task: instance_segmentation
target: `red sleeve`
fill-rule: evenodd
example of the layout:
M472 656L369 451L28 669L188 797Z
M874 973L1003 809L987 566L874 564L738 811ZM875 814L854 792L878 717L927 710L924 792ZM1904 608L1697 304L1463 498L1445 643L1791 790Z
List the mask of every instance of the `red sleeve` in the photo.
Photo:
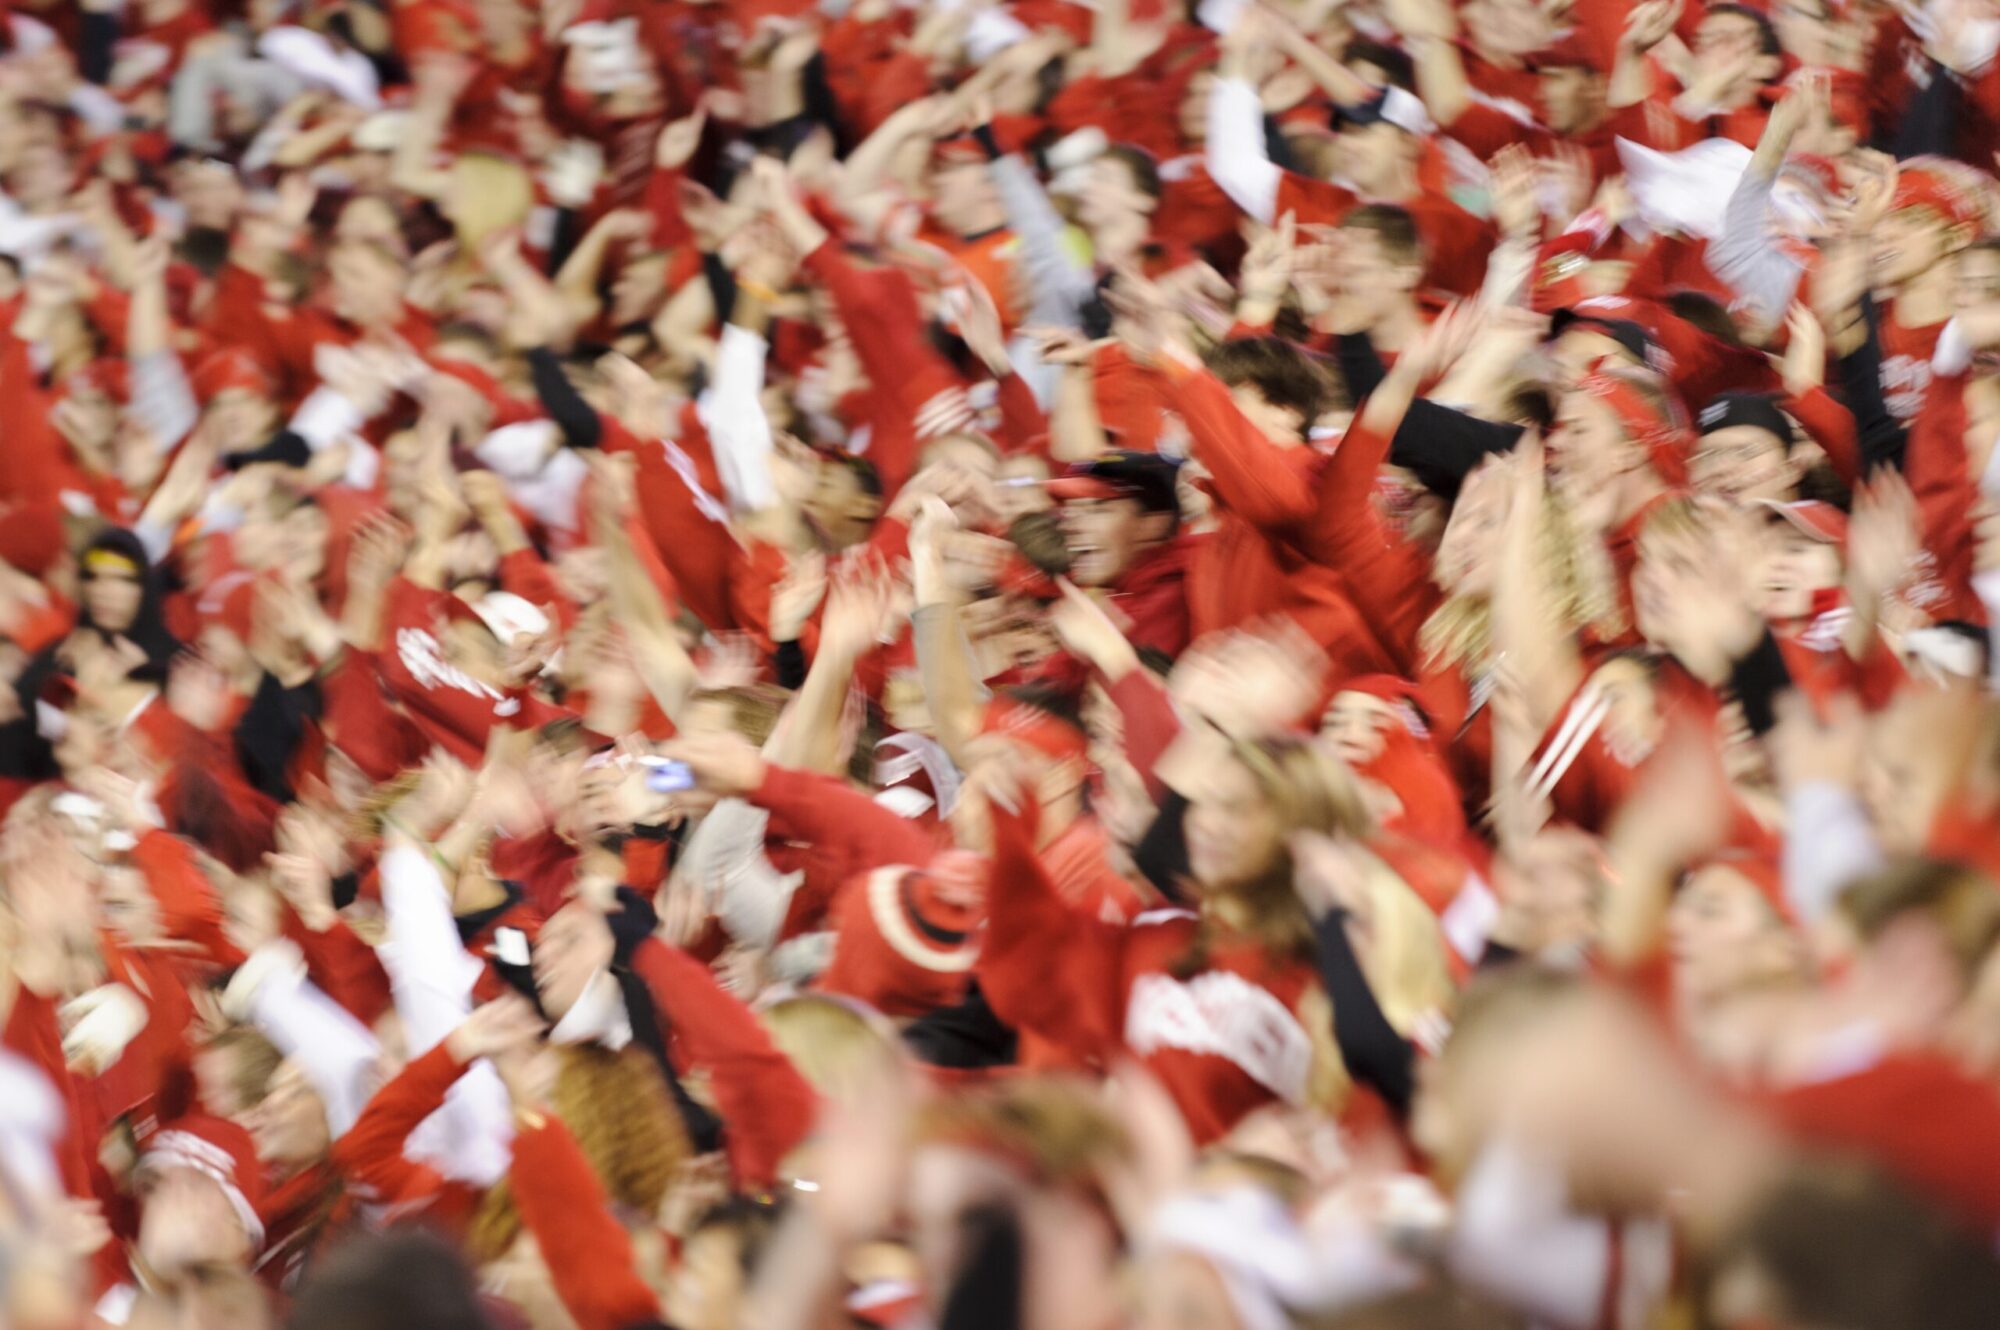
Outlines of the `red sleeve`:
M655 169L648 178L642 198L643 207L653 218L652 244L657 248L666 249L677 247L692 237L682 210L679 192L685 177L681 171Z
M8 334L0 336L0 424L7 440L7 465L0 469L0 494L22 503L53 502L63 487L68 449L48 417L49 398L40 387L26 344Z
M1428 557L1404 539L1380 516L1372 496L1375 480L1390 451L1391 438L1358 426L1351 426L1320 475L1315 520L1306 540L1306 551L1320 564L1340 570L1352 601L1404 669L1414 668L1422 626L1435 604Z
M189 847L178 838L158 829L141 837L131 852L132 863L140 870L160 910L167 936L199 946L203 957L219 965L234 966L243 962L245 954L227 938L224 927L225 910L212 884L200 870Z
M634 953L633 966L692 1065L708 1070L716 1105L726 1127L728 1151L738 1190L753 1191L773 1186L782 1160L811 1131L817 1112L816 1092L772 1042L768 1032L753 1013L721 987L709 969L682 951L650 938Z
M97 1141L93 1124L86 1118L76 1084L64 1060L54 1002L15 984L11 1005L0 1033L0 1046L40 1071L64 1103L66 1130L55 1152L65 1191L72 1197L87 1198L92 1195L91 1176Z
M658 1299L636 1272L629 1236L610 1212L606 1191L577 1143L560 1120L551 1118L516 1134L510 1178L520 1217L534 1236L558 1294L580 1330L619 1330L660 1320Z
M987 928L977 965L978 980L996 1015L1010 1027L1035 1034L1086 1060L1102 1060L1120 1048L1122 1023L1121 964L1125 929L1071 910L1051 881L1033 849L1034 833L1021 817L996 807L992 811L995 845Z
M899 417L914 426L926 406L939 394L959 387L957 377L922 339L923 318L911 280L893 266L861 271L845 255L831 238L806 257L805 264L832 296L864 371L876 391L890 393ZM909 456L882 451L902 433L893 430L890 437L878 437L869 454L882 482L884 500L891 499L914 471L914 434L908 436Z
M443 1106L448 1091L466 1070L453 1059L447 1042L443 1042L407 1064L398 1075L374 1093L353 1126L333 1146L333 1160L342 1173L383 1200L409 1201L440 1190L443 1181L433 1169L409 1160L403 1152L408 1137L422 1121Z
M502 558L499 565L499 579L502 589L519 596L549 613L565 633L575 626L578 614L577 607L558 587L548 566L534 549L528 548L510 552Z
M1503 148L1515 144L1528 144L1533 149L1540 149L1550 137L1538 126L1518 120L1495 106L1477 101L1470 101L1464 110L1443 132L1469 149L1483 160L1489 159Z
M1294 214L1295 220L1301 226L1318 224L1337 225L1358 202L1354 193L1346 188L1290 171L1281 174L1275 205L1275 217L1281 217L1288 212Z
M1965 446L1966 413L1963 398L1967 375L1935 377L1915 419L1911 422L1904 472L1920 508L1923 544L1934 561L1943 599L1925 607L1935 620L1961 619L1984 623L1984 607L1970 587L1974 568L1975 536L1971 516L1979 501Z
M1822 387L1814 387L1801 397L1786 396L1782 404L1827 456L1843 483L1851 489L1861 482L1862 463L1854 418L1849 410Z
M282 934L299 946L306 962L309 980L370 1029L392 1002L389 981L374 950L351 930L345 921L337 918L323 933L308 928L288 907L281 923Z
M999 441L1009 455L1032 454L1048 459L1049 421L1028 384L1017 374L1010 373L998 381L998 405L1000 416Z
M1157 803L1167 790L1154 773L1158 762L1181 732L1182 726L1163 684L1142 667L1133 670L1110 687L1107 693L1120 715L1126 756L1144 780L1149 796Z
M1316 501L1304 475L1244 417L1221 382L1204 370L1168 377L1170 400L1188 427L1193 454L1210 472L1219 500L1232 511L1258 528L1268 531L1295 528L1312 516Z
M922 826L898 815L835 778L770 765L761 788L747 796L747 801L769 811L769 838L806 843L833 860L833 877L842 882L868 869L897 864L923 866L931 860L935 848Z

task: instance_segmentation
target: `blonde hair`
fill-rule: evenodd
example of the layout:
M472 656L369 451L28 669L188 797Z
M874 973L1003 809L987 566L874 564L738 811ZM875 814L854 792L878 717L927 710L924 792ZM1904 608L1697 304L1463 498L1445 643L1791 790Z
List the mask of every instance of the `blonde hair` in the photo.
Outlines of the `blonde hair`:
M1377 860L1367 877L1370 935L1360 960L1371 989L1390 1024L1405 1037L1413 1036L1424 1019L1448 1010L1456 993L1435 914L1398 874Z
M779 1001L760 1014L776 1046L821 1096L850 1104L879 1085L879 1069L901 1056L896 1032L879 1017L825 994L806 994Z
M532 177L522 165L498 154L474 150L459 155L452 164L449 192L451 220L459 244L469 253L476 251L480 243L493 233L522 225L534 207L535 193Z
M1231 741L1231 755L1249 772L1275 815L1281 839L1302 831L1351 838L1366 837L1374 828L1359 786L1349 769L1319 743L1288 735L1273 739ZM1183 979L1205 968L1218 925L1253 941L1275 958L1309 956L1313 947L1312 923L1296 894L1293 881L1295 868L1289 847L1281 843L1269 866L1248 880L1217 889L1205 897L1202 925L1191 948L1173 968Z
M1628 626L1614 590L1606 579L1591 577L1585 565L1586 550L1560 497L1546 493L1534 548L1564 633L1593 626L1602 641L1617 638ZM1476 674L1489 663L1492 650L1491 602L1485 594L1461 593L1442 602L1420 629L1419 646L1426 662L1456 666L1468 674Z
M553 1049L561 1061L549 1105L575 1138L612 1201L649 1216L656 1216L672 1182L693 1153L687 1133L652 1056L635 1044L615 1052L597 1045L559 1045ZM486 1193L469 1226L468 1245L480 1265L499 1258L514 1244L523 1226L509 1183L504 1180Z
M1134 1149L1123 1125L1090 1086L1057 1077L1017 1077L1001 1082L989 1090L939 1097L920 1110L915 1126L916 1144L955 1144L992 1152L1010 1161L1037 1183L1099 1191L1106 1171L1131 1160Z

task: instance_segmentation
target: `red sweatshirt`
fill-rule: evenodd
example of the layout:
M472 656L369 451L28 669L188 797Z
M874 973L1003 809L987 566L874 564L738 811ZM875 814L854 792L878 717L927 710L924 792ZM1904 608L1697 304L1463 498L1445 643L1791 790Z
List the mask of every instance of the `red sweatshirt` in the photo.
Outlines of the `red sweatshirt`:
M1244 626L1275 614L1290 615L1328 653L1334 677L1393 671L1387 653L1348 597L1342 574L1300 551L1311 548L1311 529L1319 510L1317 479L1323 457L1309 448L1283 449L1272 444L1237 409L1227 389L1211 375L1198 369L1169 376L1168 401L1188 425L1194 458L1209 470L1216 499L1217 530L1203 539L1189 568L1188 587L1192 635L1197 639L1211 631Z
M1052 1042L1085 1063L1102 1065L1122 1052L1139 1058L1171 1094L1199 1145L1218 1139L1246 1114L1275 1100L1304 1104L1313 1097L1317 1039L1298 1013L1300 1002L1318 988L1312 965L1300 959L1272 957L1253 944L1228 938L1209 945L1201 972L1182 978L1173 971L1198 935L1197 917L1182 911L1155 911L1123 926L1081 917L1064 903L1035 857L1033 828L1020 818L995 809L996 859L987 933L977 971L983 991L1004 1023Z
M631 962L689 1065L707 1070L718 1113L726 1126L726 1146L738 1191L755 1192L776 1185L781 1161L811 1132L819 1107L815 1091L772 1041L769 1032L747 1007L721 987L710 969L679 949L650 938L637 948Z

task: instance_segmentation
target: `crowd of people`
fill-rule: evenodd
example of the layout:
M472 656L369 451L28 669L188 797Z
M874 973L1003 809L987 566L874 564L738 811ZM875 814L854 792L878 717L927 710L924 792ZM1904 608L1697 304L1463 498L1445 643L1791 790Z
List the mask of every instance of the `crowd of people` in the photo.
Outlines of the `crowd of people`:
M1983 0L566 0L9 0L0 22L0 1324L20 1330L644 1330L1992 1330L2000 1307L2000 424L2000 7Z

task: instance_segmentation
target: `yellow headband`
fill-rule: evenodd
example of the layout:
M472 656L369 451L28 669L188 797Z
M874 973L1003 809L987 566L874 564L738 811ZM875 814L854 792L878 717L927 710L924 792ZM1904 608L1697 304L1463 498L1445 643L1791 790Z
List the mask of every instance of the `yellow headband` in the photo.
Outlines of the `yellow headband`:
M114 550L98 548L87 552L83 560L85 569L96 572L121 572L137 577L142 573L141 566L129 557Z

